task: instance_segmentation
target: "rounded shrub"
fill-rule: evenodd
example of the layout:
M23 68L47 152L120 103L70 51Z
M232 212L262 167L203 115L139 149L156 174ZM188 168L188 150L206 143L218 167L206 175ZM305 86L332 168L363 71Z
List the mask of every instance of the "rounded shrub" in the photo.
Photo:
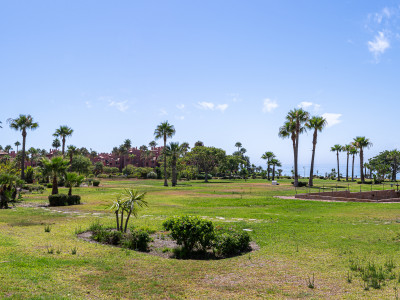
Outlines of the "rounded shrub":
M98 180L93 180L93 186L98 187L100 185L100 181Z
M157 179L157 174L154 172L152 171L148 173L147 176L148 179Z

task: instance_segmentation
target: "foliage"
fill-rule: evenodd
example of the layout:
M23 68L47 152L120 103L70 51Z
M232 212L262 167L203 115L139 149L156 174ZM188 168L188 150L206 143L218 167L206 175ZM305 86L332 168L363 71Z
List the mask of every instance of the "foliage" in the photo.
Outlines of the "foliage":
M33 183L34 179L34 170L32 166L28 166L26 169L25 180L28 183Z
M106 174L115 174L119 172L119 169L116 167L103 167L103 172Z
M218 229L220 230L216 230L216 235L214 244L215 250L217 255L221 256L226 257L237 255L250 250L250 235L245 231L240 232L233 230L224 230Z
M102 173L104 168L103 163L101 162L96 162L94 166L94 170L93 171L96 176Z
M72 158L71 167L71 171L76 172L77 172L80 174L88 174L91 166L92 166L92 164L89 158L82 155L76 155Z
M166 150L166 144L167 138L171 138L175 133L176 132L174 126L168 123L168 121L164 121L166 122L163 122L157 126L154 132L155 139L158 139L163 138L164 145L163 149L164 167L164 186L168 186L167 177L167 168L166 157L167 157L165 152Z
M41 162L42 166L42 173L48 176L52 177L52 193L53 195L58 194L58 177L64 177L67 169L69 165L69 161L63 159L63 157L57 156L55 156L50 160L46 158L42 158Z
M100 184L100 180L93 180L93 185L94 187L98 187Z
M4 173L0 173L0 209L5 209L9 207L8 204L10 203L14 203L16 202L17 194L17 185L22 183L15 174L11 173L3 172Z
M72 195L58 194L54 194L48 196L50 206L60 206L75 205L80 204L81 197L78 195Z
M144 252L148 251L149 245L152 239L151 239L149 234L147 231L143 230L137 230L133 228L131 228L129 233L125 234L123 242L123 246L129 249L136 250Z
M147 173L147 178L150 179L157 179L157 175L154 171L150 171L152 172Z
M214 227L211 221L205 220L195 216L181 216L179 217L172 217L168 219L163 223L163 227L170 232L172 238L176 241L178 245L181 245L186 252L189 253L195 250L205 250L212 247L212 243L214 238Z
M82 175L78 175L77 173L73 173L67 172L65 178L65 186L69 188L69 190L68 195L71 196L72 194L72 188L73 186L78 187L81 185L84 180L84 176Z
M207 175L216 167L223 163L226 155L224 150L218 148L212 147L199 146L195 146L187 155L188 162L193 165L197 167L199 171L203 172ZM208 176L205 176L205 182L208 182Z

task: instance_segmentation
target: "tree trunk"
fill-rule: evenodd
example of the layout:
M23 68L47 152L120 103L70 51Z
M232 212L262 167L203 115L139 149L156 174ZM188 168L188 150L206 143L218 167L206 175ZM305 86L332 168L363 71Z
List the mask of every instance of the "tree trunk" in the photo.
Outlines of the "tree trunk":
M22 134L23 140L22 149L22 153L21 170L21 179L25 180L24 168L25 170L25 156L26 138L26 131L27 130L23 129Z
M360 171L361 183L363 183L364 185L365 182L363 170L363 148L360 148Z
M347 152L347 160L346 175L346 181L348 181L348 176L349 162L349 152Z
M132 209L131 208L127 216L125 223L124 231L126 234L127 230L127 227L131 213L132 213Z
M65 144L65 136L63 136L62 141L62 155L64 158Z
M172 162L172 186L176 186L177 182L177 178L176 165L176 160L173 159Z
M297 164L298 152L298 144L296 143L296 139L293 139L293 143L294 159L294 186L297 187L298 185L298 168Z
M52 191L52 195L58 194L58 187L57 176L55 175L53 175Z
M72 184L69 188L68 196L71 196L72 194Z
M339 162L339 151L337 151L337 171L338 169L337 177L337 181L340 181L340 177Z
M267 179L270 180L270 161L268 158L267 163Z
M119 221L119 210L116 210L115 212L116 216L117 230L119 231L120 230Z
M124 211L125 210L121 209L121 216L120 227L120 231L124 230L123 229L123 219Z
M163 150L164 158L164 186L168 187L167 174L167 167L166 150L166 137L164 134L164 146Z
M208 171L205 171L205 182L208 183Z
M352 162L352 181L354 181L354 168L355 156L353 153Z
M276 179L275 178L275 163L273 166L272 176L272 180Z
M397 178L397 170L396 165L397 167L397 163L396 160L393 166L392 181L396 182L397 181L396 176Z
M310 171L309 184L310 187L314 186L313 185L313 179L314 173L313 175L314 166L315 152L317 140L317 129L315 129L313 137L313 144L312 155Z

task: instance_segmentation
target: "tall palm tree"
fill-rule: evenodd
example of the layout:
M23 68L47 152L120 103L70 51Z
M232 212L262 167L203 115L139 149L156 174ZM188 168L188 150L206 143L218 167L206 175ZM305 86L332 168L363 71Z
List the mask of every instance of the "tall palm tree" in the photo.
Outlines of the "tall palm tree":
M238 150L239 152L242 147L242 143L240 142L236 142L235 145L236 148L237 146Z
M270 179L270 163L271 159L275 158L275 154L273 152L269 151L265 152L261 157L262 159L267 160L267 177L269 181Z
M346 152L347 157L346 170L346 181L348 181L349 161L350 152L353 147L350 143L349 145L345 145L343 146L342 151Z
M18 147L22 144L18 141L13 144L17 147L17 154L18 152Z
M73 131L73 129L65 125L61 126L59 127L61 128L56 129L55 133L52 135L56 137L61 137L62 139L62 155L64 158L65 147L66 137L70 137L72 135Z
M10 128L14 129L15 130L21 131L23 139L22 144L22 149L21 170L21 179L25 179L25 157L26 141L27 131L28 129L33 130L34 130L40 126L37 122L34 122L32 116L28 115L24 115L20 114L18 118L13 119L11 118L7 120L9 124Z
M61 145L60 140L57 138L55 138L52 143L52 147L56 149L58 153L58 149Z
M4 147L4 151L8 153L11 151L9 150L13 150L12 149L11 145L7 145Z
M276 179L275 178L275 167L278 166L276 167L280 167L282 166L280 161L278 159L272 158L274 159L271 159L270 163L273 167L272 174L272 180Z
M364 172L363 173L364 157L364 150L365 148L369 148L373 145L366 137L362 137L361 136L354 138L354 143L353 141L354 146L358 148L359 149L360 159L360 171L361 183L365 183Z
M278 135L282 138L290 138L292 141L293 150L294 158L294 186L297 187L298 185L298 156L299 136L306 131L307 128L304 126L309 118L309 113L300 108L301 109L294 109L289 111L286 117L286 121L283 126L280 127Z
M166 144L167 138L171 138L175 133L176 132L174 126L168 123L168 121L165 121L158 125L155 130L154 133L155 138L158 139L163 138L164 144L163 152L164 154L164 186L168 186L167 177L167 170L166 155L165 150L166 152Z
M343 148L341 145L337 144L332 147L331 148L331 152L336 152L337 158L337 171L338 169L337 181L340 181L340 177L339 162L339 152L341 152Z
M183 148L182 150L182 148L179 144L178 142L171 142L170 144L166 146L166 150L165 153L166 155L171 157L172 178L172 186L176 186L177 182L177 174L176 169L177 159L181 156Z
M306 127L311 130L314 130L313 137L313 142L312 140L313 145L311 163L309 181L309 187L313 186L314 167L315 153L317 141L317 136L319 131L320 132L324 129L327 124L327 120L324 118L320 116L312 116L306 124Z
M355 155L357 155L359 153L356 147L352 145L351 150L350 148L349 154L352 155L352 177L351 175L352 179L350 180L354 181L354 169Z

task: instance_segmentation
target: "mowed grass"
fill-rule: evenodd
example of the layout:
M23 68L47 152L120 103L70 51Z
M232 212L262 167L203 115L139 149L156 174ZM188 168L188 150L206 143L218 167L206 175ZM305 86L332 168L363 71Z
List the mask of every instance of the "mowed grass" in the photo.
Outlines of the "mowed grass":
M48 190L43 194L30 194L25 196L25 201L13 209L0 211L0 299L189 299L298 298L358 299L362 298L395 299L400 271L400 203L359 203L325 202L275 198L272 196L289 196L297 193L288 180L280 180L281 185L275 186L264 180L213 180L207 184L200 181L180 182L178 186L165 188L161 180L103 180L99 188L89 187L75 188L72 193L81 195L83 204L78 206L50 208L42 207L47 201ZM86 242L76 237L76 232L86 228L96 220L109 225L114 225L114 216L108 209L112 200L125 188L131 187L146 191L149 207L141 211L139 218L131 220L136 227L149 227L161 231L163 222L168 216L189 214L211 219L218 225L233 227L237 229L251 229L251 237L260 247L259 251L228 259L207 261L167 259L109 246ZM349 260L356 260L382 265L391 258L397 267L393 270L397 278L386 282L381 289L364 290L361 278L349 268ZM360 189L360 184L340 182L338 189L350 188L356 192ZM316 181L317 189L322 186L336 189L336 181ZM315 275L315 289L307 287L307 278ZM362 190L371 190L370 185L361 186ZM350 270L352 283L346 282ZM45 226L50 226L50 232L45 232Z

